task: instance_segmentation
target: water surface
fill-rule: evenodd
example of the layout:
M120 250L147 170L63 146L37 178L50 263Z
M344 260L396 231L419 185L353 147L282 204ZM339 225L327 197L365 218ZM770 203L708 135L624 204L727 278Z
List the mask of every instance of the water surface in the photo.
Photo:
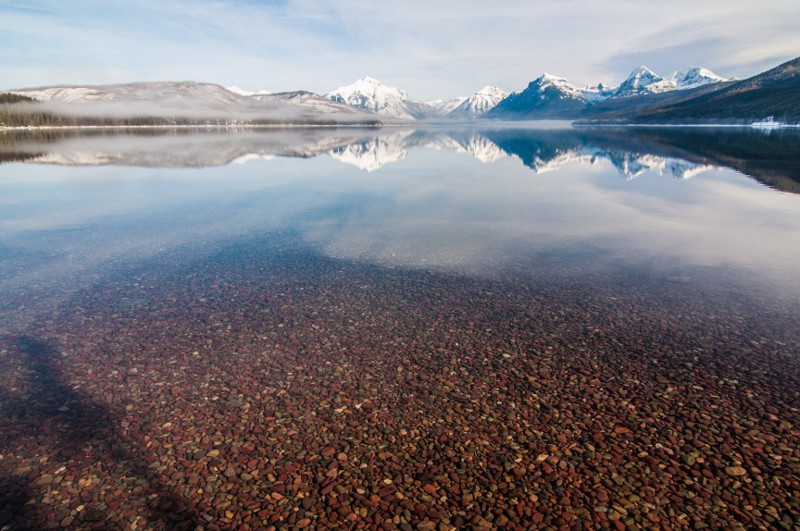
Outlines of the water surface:
M0 524L127 527L300 525L313 528L360 527L597 525L618 519L626 525L675 527L694 520L715 527L797 524L797 441L800 334L794 320L800 299L800 135L791 131L636 129L385 129L381 132L352 130L3 133L0 143L0 316L1 489L6 493Z

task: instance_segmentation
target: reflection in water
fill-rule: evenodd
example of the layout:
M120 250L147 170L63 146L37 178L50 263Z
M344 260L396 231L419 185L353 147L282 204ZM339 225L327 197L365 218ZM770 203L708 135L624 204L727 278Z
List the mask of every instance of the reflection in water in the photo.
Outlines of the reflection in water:
M490 163L507 156L518 158L536 173L548 172L573 163L594 164L602 160L610 161L625 178L633 179L649 171L677 178L689 178L717 166L733 168L776 188L795 192L800 190L800 132L788 130L766 136L750 129L621 129L608 128L586 129L467 129L447 130L431 129L343 130L306 129L283 131L195 132L179 131L118 134L96 133L89 136L74 133L7 132L0 139L0 161L24 161L32 163L72 165L122 165L152 167L195 167L218 166L274 157L314 157L326 154L337 160L370 172L405 159L411 150L424 149L467 153L484 163Z
M29 163L8 174L28 176L5 187L5 212L0 217L0 251L6 247L5 280L21 283L53 280L120 256L148 255L192 241L218 241L247 234L289 228L326 255L387 265L493 275L530 262L530 254L559 256L568 248L582 248L585 254L565 261L564 271L608 267L617 260L632 264L654 263L759 269L761 278L784 281L798 263L792 251L800 226L792 200L732 182L739 178L723 169L729 166L781 190L800 191L800 133L787 131L768 136L746 129L490 129L388 129L381 131L349 129L304 129L230 132L136 131L130 133L42 131L3 134L0 149L7 159ZM25 198L41 179L58 181L48 202L27 203ZM54 257L52 251L66 237L74 240L66 257ZM708 177L690 187L667 184L705 173ZM164 173L167 168L206 168L201 174ZM367 180L351 166L367 172L380 171L381 180ZM92 239L61 232L86 228ZM80 178L64 181L66 168L71 166ZM313 168L291 163L298 158L313 160ZM111 172L96 182L92 176L106 166ZM613 174L637 182L612 184ZM29 265L33 256L51 258ZM103 219L101 231L88 230ZM138 167L120 174L119 166ZM155 184L140 184L153 177L159 176ZM527 180L531 171L543 178ZM465 153L483 163L476 166ZM717 183L720 171L728 177Z
M796 202L724 169L730 165L786 190L796 186L799 136L795 132L770 136L736 130L564 129L420 129L388 129L384 131L299 129L277 131L136 133L132 134L32 132L2 136L6 152L34 157L8 168L0 222L3 280L18 285L51 281L129 256L150 256L183 245L208 244L253 234L289 229L327 256L387 265L481 275L509 274L512 270L533 275L547 259L564 262L561 271L613 270L620 263L632 265L655 264L681 277L681 267L727 267L759 271L758 277L786 283L796 266L800 222ZM369 172L380 169L380 179L373 179L352 167ZM209 168L188 173L169 168ZM703 180L677 181L703 173ZM530 179L531 170L541 178Z

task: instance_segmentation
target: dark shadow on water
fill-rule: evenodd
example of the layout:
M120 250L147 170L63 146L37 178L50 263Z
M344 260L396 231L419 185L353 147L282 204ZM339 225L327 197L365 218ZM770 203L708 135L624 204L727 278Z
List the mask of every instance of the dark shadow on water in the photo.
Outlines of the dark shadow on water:
M54 346L34 337L24 336L2 338L18 357L18 365L25 369L31 392L19 396L0 391L0 414L5 425L0 432L3 446L14 446L23 439L36 440L39 435L52 437L53 447L58 453L49 460L70 468L70 461L91 451L94 459L102 463L107 470L123 472L125 476L150 487L145 489L145 495L155 495L155 503L148 503L148 513L140 515L146 519L148 528L159 524L169 529L195 529L199 517L188 500L173 492L153 470L148 468L145 449L129 448L121 442L119 420L114 411L73 389L64 378L58 362L59 354ZM0 529L38 529L38 511L43 507L37 499L39 488L34 484L36 473L23 467L0 476ZM109 516L110 510L95 506L93 501L75 517L74 525L98 528ZM55 433L46 431L48 426L56 426Z

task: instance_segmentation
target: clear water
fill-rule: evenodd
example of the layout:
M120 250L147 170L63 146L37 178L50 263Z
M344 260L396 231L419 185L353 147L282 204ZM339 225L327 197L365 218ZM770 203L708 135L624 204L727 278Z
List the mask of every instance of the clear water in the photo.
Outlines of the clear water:
M795 131L699 130L429 129L97 133L33 132L0 135L0 291L1 469L7 501L0 524L39 525L64 520L158 527L204 525L264 524L309 521L312 527L445 522L458 527L487 512L520 525L562 525L565 511L587 524L607 519L607 500L597 499L596 483L610 473L627 479L604 487L628 505L630 523L677 525L686 518L727 526L735 523L769 525L798 514L780 485L798 485L797 473L772 458L797 445L790 427L798 424L800 329L795 322L800 298L800 137ZM756 514L713 507L713 498L731 490L725 469L742 463L763 473L734 492L732 506L749 505L756 492L779 510ZM696 477L696 465L709 467L708 504L673 504L673 509L643 499L687 492L682 479ZM655 455L670 470L638 485L625 464L645 457ZM366 504L371 493L384 499L387 474L412 509L397 496L382 504ZM536 469L544 454L571 463L550 473ZM326 447L348 454L332 480ZM606 455L603 471L570 443ZM421 489L431 483L453 489L444 501ZM289 503L252 495L247 486L288 496ZM460 495L475 490L495 493L477 506ZM214 509L217 492L227 492L235 510ZM765 432L775 452L752 451ZM86 477L95 478L95 490L73 486ZM331 481L345 490L330 504ZM396 467L387 466L381 451L394 454Z

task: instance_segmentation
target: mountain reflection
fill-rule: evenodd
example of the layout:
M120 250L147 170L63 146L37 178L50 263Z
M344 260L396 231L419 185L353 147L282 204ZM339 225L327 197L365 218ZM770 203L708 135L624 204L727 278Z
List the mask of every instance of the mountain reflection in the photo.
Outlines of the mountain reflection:
M767 135L750 129L608 128L520 129L514 128L486 129L431 129L386 129L381 131L350 129L307 129L223 131L151 130L115 132L41 131L6 132L0 136L0 162L18 162L65 165L115 165L149 167L210 167L277 157L315 157L325 155L370 173L402 160L415 150L449 151L468 154L483 163L491 163L506 157L516 158L535 173L552 172L567 165L609 163L626 179L633 179L647 172L682 179L692 177L714 167L730 167L779 190L800 192L800 132L782 131Z

